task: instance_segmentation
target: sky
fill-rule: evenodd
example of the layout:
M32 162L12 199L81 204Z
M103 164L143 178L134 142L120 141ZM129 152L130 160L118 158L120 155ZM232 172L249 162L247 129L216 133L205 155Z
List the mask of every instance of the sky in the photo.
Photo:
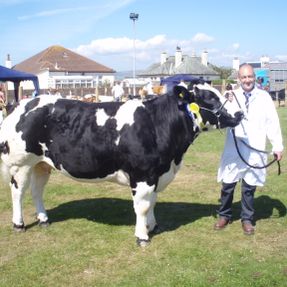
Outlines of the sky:
M14 66L53 45L60 45L117 71L127 71L133 69L133 62L135 58L137 70L147 69L151 65L160 61L161 52L166 52L168 56L173 56L177 47L180 47L184 55L195 55L200 56L203 51L208 51L208 61L212 64L222 67L232 67L232 62L235 57L239 58L240 63L248 61L259 61L261 56L268 56L271 61L287 61L286 13L287 9L287 2L276 0L272 1L264 0L237 1L227 0L206 0L202 1L188 0L179 0L173 1L161 0L0 0L0 65L4 65L8 53ZM138 20L132 21L129 17L130 13L139 13Z

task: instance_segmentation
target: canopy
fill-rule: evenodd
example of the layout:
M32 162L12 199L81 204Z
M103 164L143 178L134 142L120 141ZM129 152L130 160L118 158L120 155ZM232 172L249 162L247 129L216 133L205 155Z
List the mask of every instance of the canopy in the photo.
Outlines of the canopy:
M200 78L196 77L186 74L178 74L162 79L161 81L161 85L166 85L168 90L174 86L178 85L180 82L182 80L187 83L196 83L194 84L200 83L204 83L204 80Z
M10 69L0 65L0 81L11 81L14 83L15 99L17 103L19 100L19 86L21 81L29 80L33 81L34 86L37 94L39 93L39 83L38 78L36 75L20 71L14 70L15 69Z

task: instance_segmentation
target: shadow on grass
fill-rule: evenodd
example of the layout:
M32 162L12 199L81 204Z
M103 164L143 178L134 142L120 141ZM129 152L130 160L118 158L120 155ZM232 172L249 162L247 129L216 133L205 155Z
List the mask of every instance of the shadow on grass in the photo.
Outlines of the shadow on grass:
M79 219L84 218L88 220L111 225L135 225L135 217L132 200L126 200L114 198L96 198L94 199L86 199L67 202L60 205L52 209L48 210L48 215L51 222L54 223L64 221L70 219ZM158 202L155 208L155 214L158 223L161 228L162 232L175 230L181 226L191 223L201 218L211 216L216 217L217 204L190 203L182 202ZM280 200L274 199L264 195L254 199L255 201L256 219L258 220L270 218L273 214L274 209L277 210L276 216L281 217L286 216L286 207ZM235 202L233 205L234 220L240 219L240 202ZM28 228L34 226L32 223Z

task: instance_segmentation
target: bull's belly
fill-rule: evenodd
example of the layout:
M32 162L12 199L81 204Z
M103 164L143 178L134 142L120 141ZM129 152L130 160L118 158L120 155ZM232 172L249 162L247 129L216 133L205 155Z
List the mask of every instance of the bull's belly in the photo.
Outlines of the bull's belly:
M77 181L84 182L95 183L99 182L108 181L117 183L121 185L129 186L130 185L130 181L129 176L128 174L121 170L119 170L113 173L101 178L85 178L75 177L73 176L68 172L62 168L63 169L59 170L62 174Z
M100 178L80 178L72 176L70 173L63 168L62 167L59 171L66 176L71 178L77 181L93 183L107 181L113 182L122 185L126 186L130 186L130 179L129 174L123 171L124 170L119 170L113 173L109 174L104 177ZM171 162L170 169L165 173L161 175L159 175L158 180L156 191L159 192L165 189L174 179L181 166L181 163L177 165L173 162Z

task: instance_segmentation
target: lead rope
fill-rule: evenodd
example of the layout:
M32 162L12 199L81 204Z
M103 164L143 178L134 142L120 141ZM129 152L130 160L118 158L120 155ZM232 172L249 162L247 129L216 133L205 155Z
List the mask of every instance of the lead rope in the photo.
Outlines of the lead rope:
M282 174L281 173L281 168L280 163L277 159L276 157L270 162L265 165L261 166L255 166L248 163L243 157L239 150L238 145L236 138L234 129L231 129L236 149L237 152L241 160L248 166L255 169L263 169L268 167L274 163L276 161L277 161L278 169L278 175ZM268 154L268 152L259 150L252 147L242 140L240 141L252 150L263 153Z

